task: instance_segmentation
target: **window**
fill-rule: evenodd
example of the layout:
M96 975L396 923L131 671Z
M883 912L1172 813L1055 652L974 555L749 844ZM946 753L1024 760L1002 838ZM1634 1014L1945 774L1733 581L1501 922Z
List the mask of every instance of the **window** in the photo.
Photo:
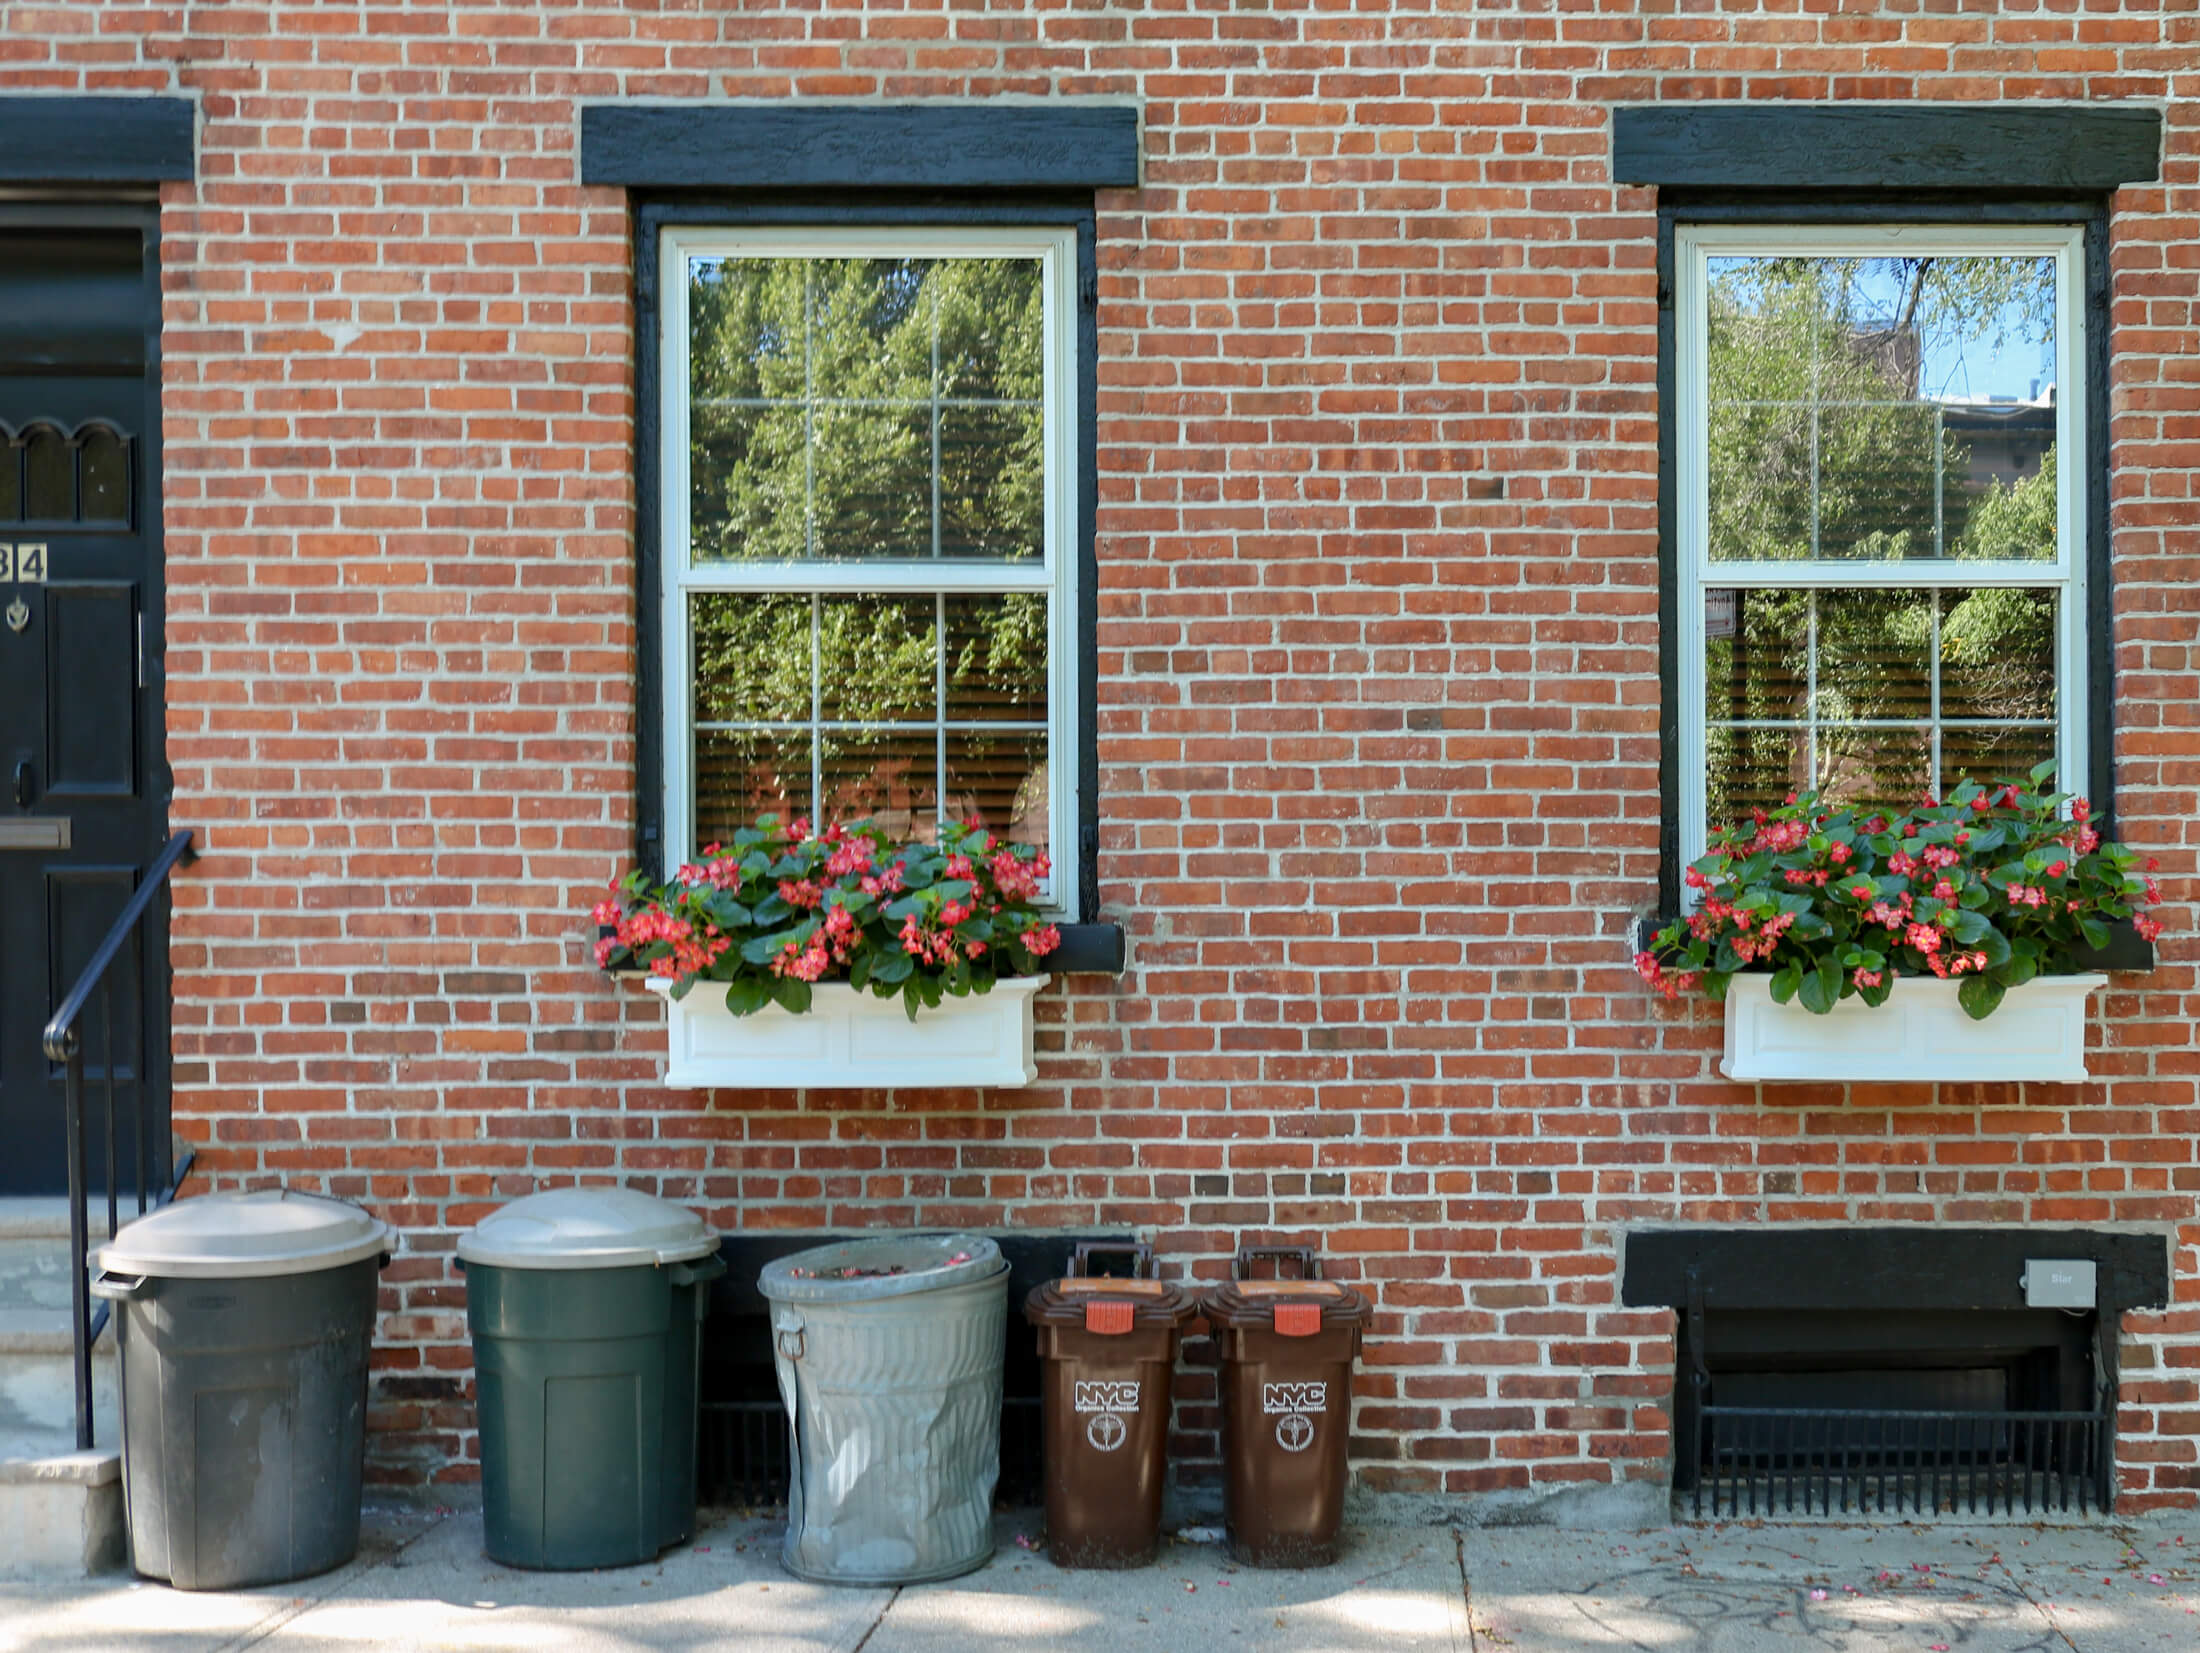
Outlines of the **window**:
M2087 785L2087 484L2083 228L2066 225L1769 227L1759 221L1674 228L1680 852L1684 867L1703 853L1708 829L1810 785L1845 803L1898 806L1973 778L2017 777L2049 758L2073 790Z
M666 862L674 863L761 813L875 821L895 836L926 837L942 819L975 819L1002 836L1047 848L1056 866L1051 899L1072 919L1077 895L1077 664L1075 232L1066 228L669 228L662 233L662 526Z

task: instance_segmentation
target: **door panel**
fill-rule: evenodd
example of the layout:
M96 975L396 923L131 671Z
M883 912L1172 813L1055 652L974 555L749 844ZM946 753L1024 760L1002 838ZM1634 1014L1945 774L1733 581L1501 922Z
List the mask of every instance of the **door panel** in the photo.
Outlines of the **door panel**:
M137 790L136 587L134 582L54 582L47 587L46 689L48 720L46 791L49 797L135 796Z
M42 1028L95 951L164 838L166 805L158 688L157 661L142 658L148 633L157 653L159 610L157 423L147 340L157 315L142 227L39 229L0 222L0 1195L64 1190L64 1111L60 1071L41 1050ZM168 1163L166 914L161 914L143 947L128 949L110 978L111 1030L97 994L82 1021L91 1138L101 1140L110 1036L120 1138L131 1141L142 1105L159 1175ZM89 1171L94 1189L104 1186L103 1157L95 1150Z

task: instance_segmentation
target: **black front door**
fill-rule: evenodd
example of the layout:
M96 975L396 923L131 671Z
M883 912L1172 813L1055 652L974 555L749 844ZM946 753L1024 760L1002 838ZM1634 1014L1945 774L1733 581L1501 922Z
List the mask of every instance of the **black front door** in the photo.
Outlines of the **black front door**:
M65 1189L62 1075L41 1051L41 1029L93 954L162 841L167 793L157 673L161 618L155 277L150 216L86 211L71 221L0 220L0 1196ZM95 1144L103 1134L108 1079L113 1078L125 1186L132 1178L137 1109L144 1108L154 1176L164 1174L169 1151L165 916L158 914L142 945L128 950L86 1018L86 1069ZM104 1185L104 1151L90 1154L92 1186Z

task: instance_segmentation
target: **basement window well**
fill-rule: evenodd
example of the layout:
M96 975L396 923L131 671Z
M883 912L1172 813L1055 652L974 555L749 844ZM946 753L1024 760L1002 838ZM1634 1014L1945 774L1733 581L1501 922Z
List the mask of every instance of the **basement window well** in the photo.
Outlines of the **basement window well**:
M1622 1299L1631 1305L1664 1304L1677 1310L1673 1493L1679 1519L1728 1519L1753 1516L2028 1517L2102 1514L2114 1508L2117 1341L2121 1311L2166 1300L2168 1240L2162 1235L2062 1230L1799 1229L1780 1233L1752 1230L1661 1230L1629 1236Z

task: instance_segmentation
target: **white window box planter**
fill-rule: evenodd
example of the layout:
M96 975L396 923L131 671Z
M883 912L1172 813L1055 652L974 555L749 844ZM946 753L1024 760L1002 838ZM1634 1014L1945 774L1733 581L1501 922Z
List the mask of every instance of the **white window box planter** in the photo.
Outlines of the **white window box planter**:
M682 1001L670 1000L670 981L651 977L647 986L668 1000L668 1084L671 1088L878 1088L1024 1086L1035 1081L1033 997L1051 978L1044 976L999 980L988 994L949 999L909 1020L900 998L882 999L839 982L817 985L809 1011L795 1015L773 1004L744 1018L730 1014L723 1002L724 988L699 983Z
M2100 974L2046 976L2009 991L2001 1005L1983 1022L1971 1019L1957 1003L1958 982L1906 977L1897 981L1886 1004L1874 1008L1855 998L1844 999L1827 1015L1813 1015L1796 1000L1780 1006L1770 998L1770 975L1743 974L1732 978L1725 1002L1725 1053L1719 1069L1731 1079L1777 1081L2084 1081L2087 998L2108 979Z

